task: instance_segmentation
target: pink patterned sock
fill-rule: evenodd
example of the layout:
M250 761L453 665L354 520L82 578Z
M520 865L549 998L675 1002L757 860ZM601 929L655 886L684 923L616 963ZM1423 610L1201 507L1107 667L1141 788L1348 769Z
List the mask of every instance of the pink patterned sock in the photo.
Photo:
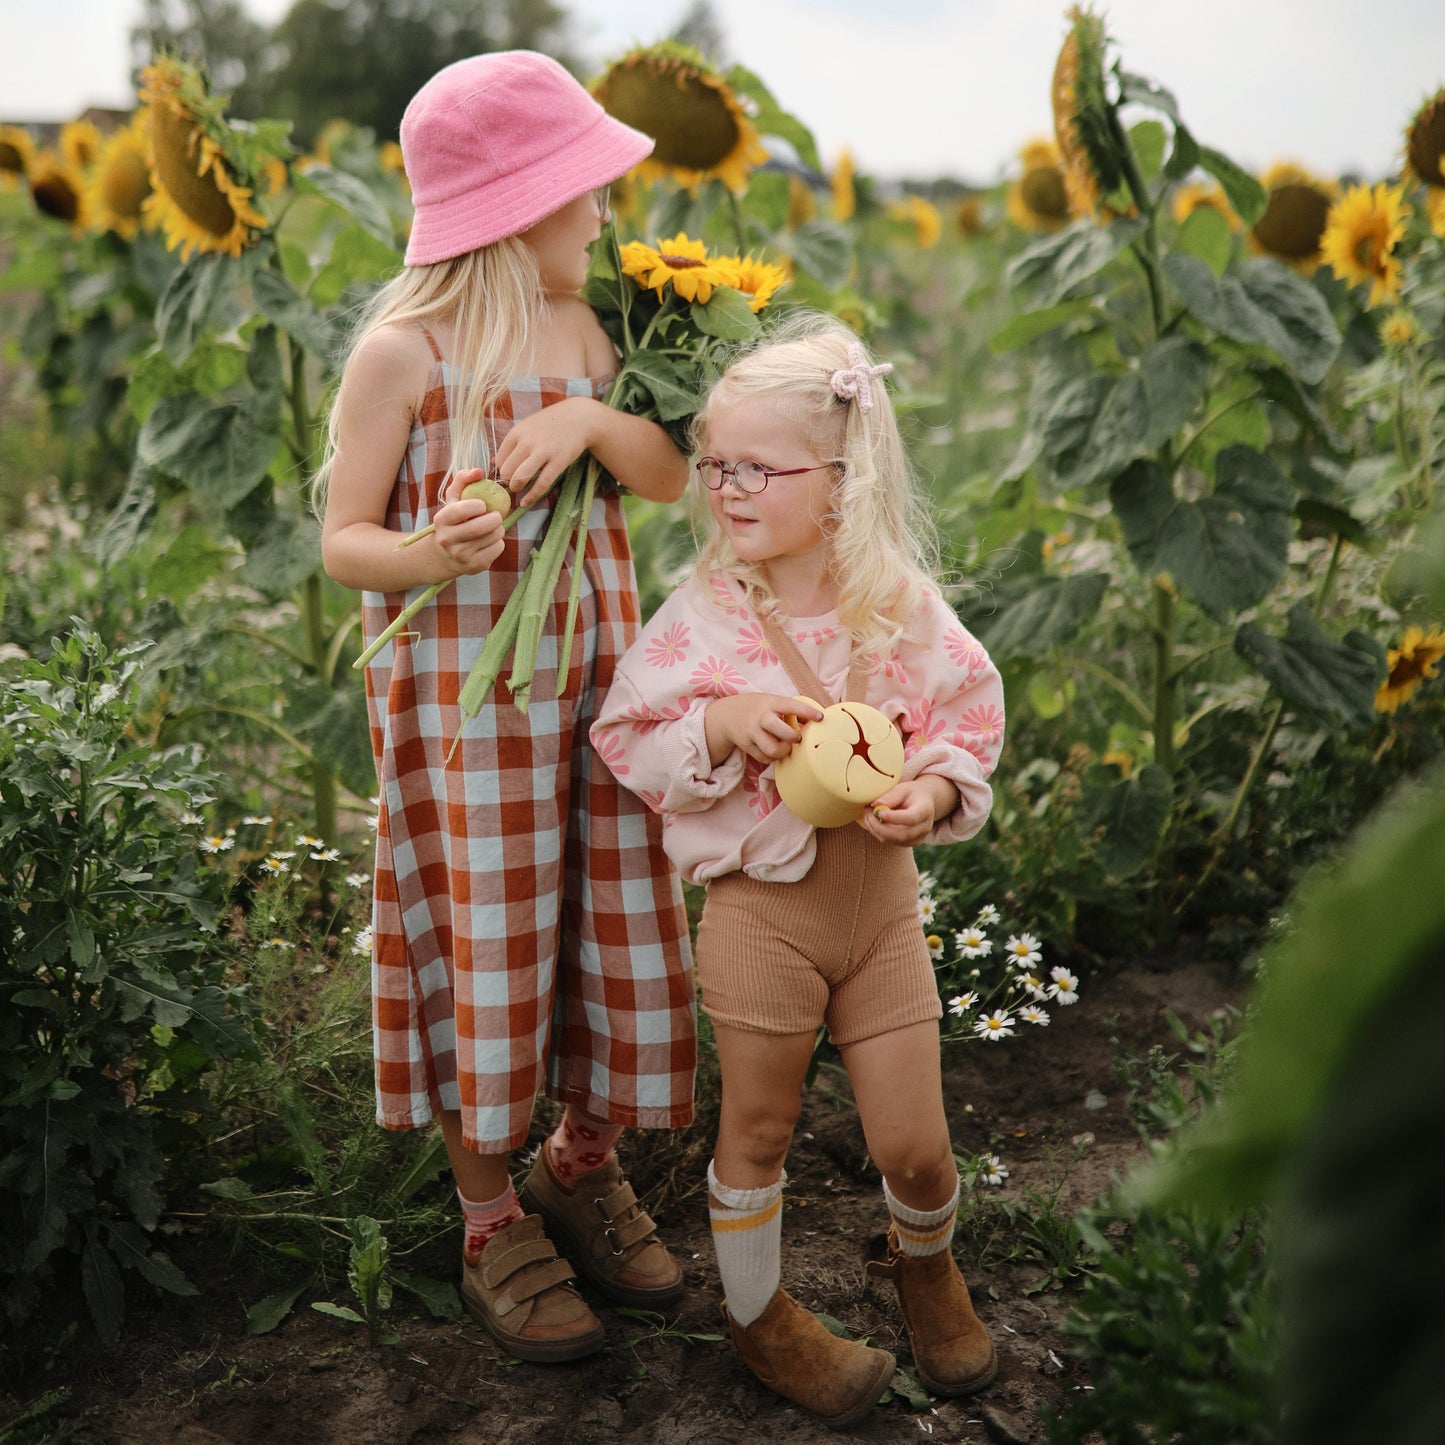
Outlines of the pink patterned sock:
M467 1200L458 1189L457 1194L463 1213L465 1230L464 1248L470 1256L479 1253L488 1240L524 1215L513 1185L510 1180L504 1192L494 1200L478 1203Z
M547 1141L548 1156L554 1175L561 1184L570 1188L576 1177L602 1166L610 1159L623 1127L595 1119L571 1105L567 1105L560 1124Z

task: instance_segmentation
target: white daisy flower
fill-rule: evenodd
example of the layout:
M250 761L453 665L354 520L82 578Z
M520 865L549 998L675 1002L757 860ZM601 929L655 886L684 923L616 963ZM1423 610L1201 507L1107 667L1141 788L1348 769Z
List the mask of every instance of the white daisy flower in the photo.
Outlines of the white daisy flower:
M368 955L372 952L373 936L373 928L368 925L358 931L352 943L352 952L359 955Z
M1018 1017L1023 1021L1040 1026L1047 1026L1051 1020L1049 1014L1035 1004L1030 1004L1020 1009Z
M1009 1014L1001 1010L994 1011L976 1020L973 1026L977 1036L993 1041L1011 1036L1013 1032L1013 1020Z
M267 940L264 946L275 950L285 952L294 950L295 946L294 942L288 940L280 937L272 937Z
M266 857L260 865L262 871L268 874L275 875L285 874L290 872L289 864L282 858L274 854Z
M234 838L230 836L211 835L202 839L198 846L203 853L214 855L228 851L234 847Z
M203 824L204 820L203 816L191 810L187 810L181 814L179 820L181 824L191 826L197 826Z
M997 1155L979 1156L979 1176L983 1182L989 1185L998 1186L1008 1177L1009 1171L1000 1161Z
M339 848L331 848L317 849L309 853L309 858L313 861L329 862L338 861L341 855Z
M970 991L963 994L954 996L949 1002L949 1010L956 1015L961 1016L975 1005L978 997L975 992Z
M296 857L296 850L273 850L270 856L282 860L290 860Z
M1039 975L1026 971L1019 976L1018 983L1032 999L1038 1002L1046 1001L1051 995L1051 990Z
M992 943L978 926L959 931L955 935L955 944L964 958L971 959L987 956L992 950Z
M295 843L296 848L307 848L312 849L325 847L325 840L302 833L296 838Z
M363 887L370 883L370 875L363 872L354 872L345 875L345 881L348 886L356 888Z
M975 921L977 927L986 927L998 924L1000 917L999 909L992 904L985 904L979 911Z
M1072 1004L1078 1000L1079 979L1064 967L1056 967L1051 970L1051 976L1054 981L1050 991L1060 1004Z
M241 821L243 825L260 826L267 826L271 824L273 820L272 815L245 815Z
M1010 936L1005 945L1005 950L1019 965L1030 965L1041 961L1040 941L1029 933Z
M925 926L933 921L937 907L935 899L930 895L921 895L918 903L920 920Z
M926 946L931 958L935 960L941 958L944 946L942 938L936 934L928 934L925 939Z

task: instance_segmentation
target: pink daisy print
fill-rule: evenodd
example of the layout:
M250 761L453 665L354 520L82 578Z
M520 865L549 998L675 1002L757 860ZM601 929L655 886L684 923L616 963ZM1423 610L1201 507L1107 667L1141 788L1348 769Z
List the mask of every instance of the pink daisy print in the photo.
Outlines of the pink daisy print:
M749 756L745 762L742 787L750 806L760 819L768 816L778 805L780 799L771 777L763 775L772 765L762 763Z
M810 642L814 645L820 645L838 635L835 627L822 627L820 628L803 628L795 630L791 635L796 643L805 643Z
M709 655L702 664L690 675L689 683L695 694L716 697L728 696L739 692L746 684L746 677L723 660Z
M778 662L777 654L768 641L760 625L756 622L750 622L737 631L737 649L740 656L750 663L762 666L775 666Z
M982 776L988 779L997 764L994 749L975 736L963 736L958 744L977 759L980 764Z
M664 792L649 790L640 790L638 794L640 798L653 813L661 813L664 796Z
M628 709L624 716L636 733L644 734L653 730L662 723L676 721L685 715L690 698L685 694L678 696L677 707L663 707L655 709L644 705L636 706Z
M945 639L945 647L952 660L966 674L965 682L969 681L986 665L987 656L981 645L961 627L948 629Z
M873 676L881 672L884 677L905 686L908 682L908 670L896 648L873 667Z
M594 744L599 755L613 774L619 778L625 776L630 772L630 767L624 762L625 753L621 743L615 735L604 732Z
M991 704L984 704L967 710L961 717L958 730L960 743L967 747L966 735L971 735L984 745L996 745L1001 742L1003 734L1004 716L1003 710Z
M669 668L684 659L689 638L689 630L685 623L677 622L662 633L650 639L646 651L647 661L655 668Z
M738 601L721 574L713 573L710 578L710 587L717 605L727 614L742 614L745 610Z

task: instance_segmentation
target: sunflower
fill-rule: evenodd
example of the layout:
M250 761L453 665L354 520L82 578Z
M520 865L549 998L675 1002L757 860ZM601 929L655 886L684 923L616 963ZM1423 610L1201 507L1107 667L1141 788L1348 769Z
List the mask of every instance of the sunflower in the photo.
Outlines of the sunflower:
M1035 139L1021 150L1022 175L1008 187L1006 210L1010 219L1023 229L1035 231L1057 230L1070 219L1069 201L1059 151L1055 142Z
M65 123L61 128L58 137L58 149L66 161L77 170L83 171L92 165L98 157L104 143L104 138L94 122L82 118Z
M168 249L180 248L185 261L196 251L240 255L270 223L250 204L254 186L248 185L225 121L196 70L173 58L163 57L142 71L140 96L152 147L152 193L143 206L145 217L157 219L165 231Z
M1370 285L1369 306L1375 306L1398 295L1401 281L1401 263L1394 251L1406 229L1410 209L1404 201L1403 187L1381 183L1374 186L1354 186L1331 208L1320 244L1321 257L1339 277L1351 285Z
M1302 168L1286 161L1270 167L1260 178L1268 198L1265 210L1250 230L1250 245L1257 251L1282 261L1304 274L1312 273L1321 261L1320 244L1331 206L1339 191L1335 183L1317 178Z
M803 176L791 173L788 178L788 228L794 229L813 220L817 213L817 201L811 186Z
M981 234L985 227L984 204L982 194L976 192L963 195L957 203L954 216L955 224L960 235L965 238Z
M1195 210L1203 208L1216 211L1224 217L1232 230L1238 230L1241 223L1229 202L1222 188L1217 183L1192 181L1180 186L1175 192L1172 203L1172 211L1176 222L1182 225Z
M1109 212L1102 199L1124 183L1124 172L1113 114L1104 84L1104 53L1108 38L1101 19L1089 10L1074 6L1067 15L1071 26L1057 58L1051 93L1055 132L1070 210L1076 215L1108 219Z
M942 234L942 222L937 208L925 198L914 194L909 194L889 205L888 214L891 219L909 224L914 228L917 243L920 249L929 249L937 244Z
M1406 178L1434 188L1445 187L1445 89L1441 89L1422 105L1412 120L1406 134L1405 166Z
M709 258L704 242L691 240L683 232L669 240L659 240L655 248L639 241L630 242L620 248L623 272L633 278L642 289L654 289L661 300L668 285L683 299L706 304L716 287L733 284L731 267L741 263Z
M85 196L89 223L99 230L111 230L127 240L133 240L141 227L143 204L152 191L147 131L137 116L130 124L112 133L105 141L86 179Z
M36 209L43 214L66 223L77 233L84 229L86 213L83 176L75 166L53 151L47 149L36 154L28 168L28 182Z
M1386 347L1397 350L1406 347L1419 336L1419 326L1408 312L1396 309L1383 319L1379 328L1381 341Z
M1426 194L1426 212L1432 232L1438 237L1445 239L1445 187L1429 187Z
M1428 633L1418 626L1410 626L1406 630L1398 647L1387 652L1388 676L1377 690L1374 705L1377 712L1393 715L1401 704L1409 700L1422 681L1437 676L1437 664L1445 652L1445 630L1434 629Z
M781 266L759 260L750 256L742 259L717 260L718 267L726 266L728 270L727 283L744 294L748 298L750 309L757 314L768 305L776 291L788 281L788 272Z
M638 169L645 179L671 179L692 193L704 179L718 179L737 195L745 191L749 169L768 158L757 132L733 89L693 48L667 41L634 50L612 64L592 86L594 96L611 115L654 138L656 148Z
M855 166L851 151L844 147L829 178L831 197L831 217L838 222L850 220L856 213L857 200L854 182Z
M8 124L0 124L0 190L15 190L26 179L35 154L34 143L28 131L21 127Z
M403 154L400 146L397 142L388 140L381 144L378 154L378 161L379 167L383 173L392 173L400 175L405 179L405 171Z

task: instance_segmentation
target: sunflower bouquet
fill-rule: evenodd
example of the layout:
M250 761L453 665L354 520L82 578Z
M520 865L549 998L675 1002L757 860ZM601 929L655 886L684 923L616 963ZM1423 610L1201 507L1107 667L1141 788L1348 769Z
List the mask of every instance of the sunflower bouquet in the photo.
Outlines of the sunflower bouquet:
M783 268L748 256L711 255L704 243L681 234L649 244L638 240L620 246L610 226L593 256L584 293L620 353L620 366L605 398L607 405L657 422L682 446L705 387L710 356L716 348L747 339L760 326L758 316L787 278ZM510 653L513 662L507 680L515 707L526 715L545 617L569 553L575 558L556 672L559 688L567 674L580 597L582 565L592 504L603 473L595 458L584 455L563 474L544 533L531 552L520 581L487 638L459 695L464 720L452 748L491 692ZM422 590L353 664L360 669L450 582L444 581ZM518 508L507 516L508 525L521 513Z

